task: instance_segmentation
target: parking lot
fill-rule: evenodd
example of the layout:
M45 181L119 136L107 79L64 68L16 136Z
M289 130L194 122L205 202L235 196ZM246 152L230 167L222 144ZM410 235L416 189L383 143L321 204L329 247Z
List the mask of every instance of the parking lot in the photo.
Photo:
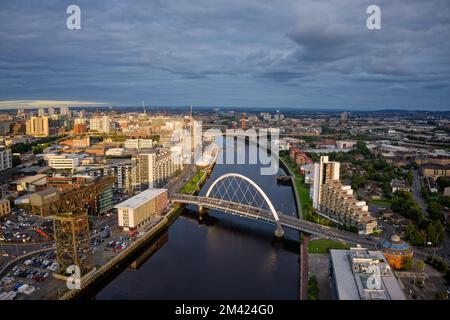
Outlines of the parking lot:
M8 300L9 299L33 299L33 296L45 286L45 282L49 280L53 280L52 273L57 270L56 254L52 251L48 252L44 252L28 259L23 260L20 264L16 264L0 281L0 299Z
M11 214L4 216L0 222L0 242L9 243L28 243L43 242L51 240L53 237L53 221L29 214L26 210L14 208Z

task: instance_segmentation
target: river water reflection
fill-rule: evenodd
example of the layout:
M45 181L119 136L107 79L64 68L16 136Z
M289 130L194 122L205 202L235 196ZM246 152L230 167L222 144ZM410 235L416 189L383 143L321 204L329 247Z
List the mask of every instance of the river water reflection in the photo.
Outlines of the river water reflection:
M287 230L283 241L276 241L273 234L275 229L273 225L220 212L209 210L207 219L200 225L197 219L197 207L187 207L182 214L168 229L168 242L136 270L126 269L106 286L97 293L96 299L298 299L299 275L298 232ZM231 172L243 174L256 182L266 193L272 201L276 209L295 216L295 201L291 186L277 185L276 176L260 176L259 165L233 165L217 164L199 194L204 194L212 182L222 174ZM281 168L279 173L284 173Z

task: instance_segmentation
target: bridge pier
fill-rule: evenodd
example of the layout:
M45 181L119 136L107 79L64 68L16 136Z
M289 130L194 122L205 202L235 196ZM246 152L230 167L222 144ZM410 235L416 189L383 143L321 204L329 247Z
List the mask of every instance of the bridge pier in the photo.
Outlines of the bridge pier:
M204 216L207 214L207 209L202 206L199 206L198 208L199 216L198 214L199 220L200 221L202 221Z
M280 223L277 223L277 227L274 233L277 238L283 238L285 233Z

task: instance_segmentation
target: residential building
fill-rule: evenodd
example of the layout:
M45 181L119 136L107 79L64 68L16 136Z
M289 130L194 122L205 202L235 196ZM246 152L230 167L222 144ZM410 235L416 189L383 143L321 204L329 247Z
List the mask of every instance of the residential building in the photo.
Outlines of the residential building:
M7 120L0 120L0 136L6 136L10 134L11 130L11 122Z
M3 146L0 146L0 171L3 171L12 168L12 156L11 149L7 148Z
M396 191L411 192L411 189L409 185L406 181L402 179L402 180L394 178L391 182L391 188L393 193L398 192Z
M377 223L376 219L372 217L368 210L368 207L365 201L358 201L350 186L344 185L339 181L340 169L340 163L329 161L327 156L321 156L320 163L314 163L313 180L313 184L311 192L313 201L313 206L319 213L328 217L342 224L358 227L359 233L368 234L372 233L377 228Z
M111 122L109 117L107 116L96 116L98 117L91 118L90 121L90 130L102 133L109 133L111 128Z
M89 166L85 168L84 173L90 176L96 177L115 176L116 180L113 186L114 190L124 193L128 193L132 192L131 175L132 169L131 160L127 159L126 160L120 159L110 159L106 165L95 165Z
M65 116L69 116L70 114L70 112L69 107L60 107L60 115Z
M152 139L127 139L125 142L125 148L130 149L135 149L152 148L154 144Z
M168 196L167 189L158 189L150 188L135 196L113 207L118 210L118 225L126 231L133 230L144 226L154 217L162 213L166 208L168 204Z
M176 155L174 155L168 150L162 150L158 151L154 150L149 150L146 152L142 151L138 154L132 157L132 188L135 190L140 190L148 188L162 187L167 183L169 179L177 170L181 169L181 165L177 159L175 159Z
M7 199L0 199L0 217L6 215L10 213L11 211L10 201Z
M44 116L40 116L36 117L32 117L26 121L26 134L31 136L38 137L44 137L49 136L49 121L48 117Z
M427 163L422 165L422 174L425 176L434 176L438 177L441 176L450 177L450 165L444 165L429 163Z
M369 251L368 249L359 247L348 250L330 250L330 266L329 270L331 286L331 294L333 299L340 300L407 300L397 279L382 252L378 251Z

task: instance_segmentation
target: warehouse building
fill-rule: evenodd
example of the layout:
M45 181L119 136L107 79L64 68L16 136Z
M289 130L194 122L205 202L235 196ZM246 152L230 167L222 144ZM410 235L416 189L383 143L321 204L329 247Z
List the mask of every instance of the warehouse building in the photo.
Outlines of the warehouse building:
M118 225L126 231L134 230L145 226L153 217L162 213L166 208L168 204L168 196L167 189L150 188L127 200L115 206L118 211Z

